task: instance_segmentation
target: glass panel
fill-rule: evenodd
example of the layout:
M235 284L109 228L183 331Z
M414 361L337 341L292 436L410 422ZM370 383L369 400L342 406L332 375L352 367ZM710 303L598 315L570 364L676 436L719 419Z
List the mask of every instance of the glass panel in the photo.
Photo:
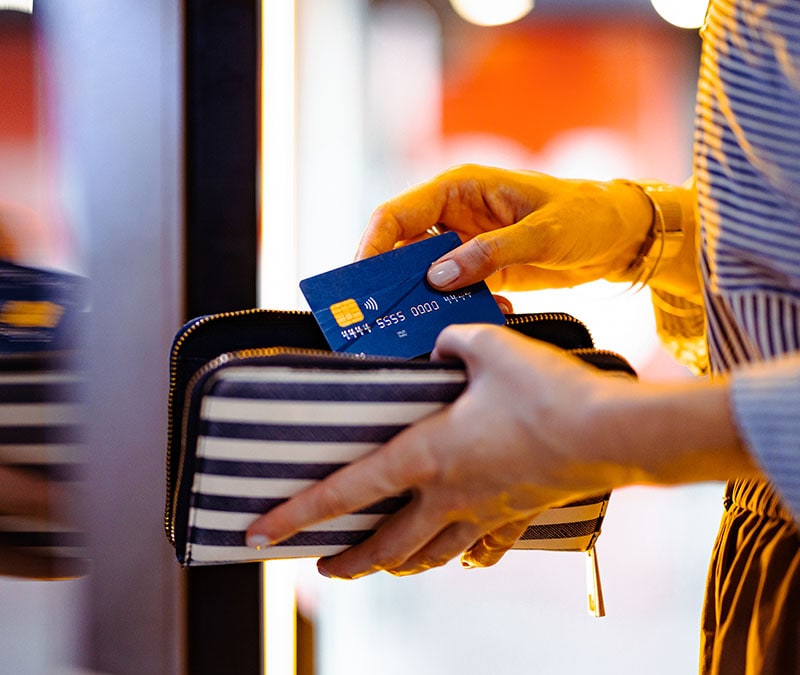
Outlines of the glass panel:
M51 433L48 440L35 444L29 438L58 414L62 423L75 423L81 419L76 400L71 398L55 406L52 392L29 394L30 399L6 398L14 380L46 382L51 373L8 366L16 358L8 311L14 296L6 295L11 274L3 268L3 338L0 342L3 363L2 436L0 443L0 621L0 650L3 673L52 673L76 661L79 644L86 579L69 578L73 573L86 574L86 565L72 562L76 549L64 544L56 550L53 536L67 542L77 534L75 495L68 491L69 499L53 497L44 514L36 496L45 486L28 482L47 475L48 464L77 475L78 469L69 465L85 455L85 447L68 444ZM0 107L0 261L62 272L80 270L72 232L65 226L54 196L54 180L51 171L55 158L52 123L54 92L50 86L53 71L48 44L38 17L33 16L32 0L0 3L0 83L4 103ZM57 325L57 315L48 316L43 324L37 307L62 307L49 303L32 302L19 311L23 327ZM39 329L27 343L25 331L19 331L19 349L31 348L34 339L50 339ZM63 369L57 376L76 383L79 377ZM43 289L21 289L33 294ZM51 581L61 575L69 580ZM57 495L53 483L46 486Z

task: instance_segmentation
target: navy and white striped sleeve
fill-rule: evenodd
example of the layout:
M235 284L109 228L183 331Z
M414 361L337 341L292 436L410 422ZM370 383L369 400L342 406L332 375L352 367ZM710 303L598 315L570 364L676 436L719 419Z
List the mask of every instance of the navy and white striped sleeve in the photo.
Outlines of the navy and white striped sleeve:
M800 257L800 6L796 0L712 0L704 29L696 124L694 167L698 194L702 248L700 262L704 281L706 320L710 367L713 374L730 373L732 411L742 439L794 515L800 520Z
M800 355L793 355L756 365L744 367L733 372L731 378L731 397L734 413L742 438L796 518L800 520L800 472L797 465L800 460Z

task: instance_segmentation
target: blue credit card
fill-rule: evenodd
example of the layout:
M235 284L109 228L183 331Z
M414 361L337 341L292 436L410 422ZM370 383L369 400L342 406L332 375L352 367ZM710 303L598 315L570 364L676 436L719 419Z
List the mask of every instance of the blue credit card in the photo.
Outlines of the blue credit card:
M19 265L0 259L0 355L31 353L62 350L75 347L79 328L88 305L88 281L82 277L68 273Z
M453 231L440 235L363 260L302 280L300 287L318 323L332 350L346 353L413 358L430 352L440 331L449 324L478 323L505 324L505 319L486 284L482 282L454 291L438 291L427 283L426 274L430 265L441 256L461 244L459 237Z

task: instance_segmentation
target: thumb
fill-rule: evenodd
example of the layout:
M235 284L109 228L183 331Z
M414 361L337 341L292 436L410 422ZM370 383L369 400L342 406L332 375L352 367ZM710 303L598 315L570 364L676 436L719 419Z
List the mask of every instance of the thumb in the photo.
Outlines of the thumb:
M439 290L452 290L473 284L488 278L497 272L511 266L544 261L553 254L554 249L552 237L561 231L556 228L547 226L540 214L535 221L530 218L512 225L478 235L449 252L432 264L426 275L430 284Z
M433 263L427 273L428 282L434 287L440 290L452 290L473 284L486 279L508 263L502 259L502 248L497 241L497 233L487 233L478 236L464 243Z

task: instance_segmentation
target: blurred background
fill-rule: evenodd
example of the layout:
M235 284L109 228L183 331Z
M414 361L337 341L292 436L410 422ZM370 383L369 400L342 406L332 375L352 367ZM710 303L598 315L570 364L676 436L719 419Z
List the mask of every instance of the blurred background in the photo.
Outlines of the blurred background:
M260 299L264 306L303 307L294 281L349 262L364 223L376 204L454 164L475 162L583 178L647 177L678 183L690 176L693 110L703 3L694 3L694 30L669 23L649 1L539 1L517 20L487 27L504 2L462 3L489 14L476 16L446 0L377 0L366 5L362 2L297 2L292 32L286 23L263 48L277 60L283 48L295 55L293 144L280 135L287 123L271 128L270 120L282 120L280 83L267 80L263 139L264 181L281 187L274 194L262 183L264 221ZM300 610L315 621L317 671L328 674L493 672L498 673L676 673L696 670L699 614L707 561L721 506L719 485L670 490L630 489L614 494L597 549L609 615L599 620L587 615L582 555L565 553L510 552L494 569L463 572L458 563L415 578L393 579L383 575L352 584L317 579L312 563L274 572L274 584L296 580ZM511 295L516 311L568 311L588 323L598 345L629 357L643 378L686 377L657 347L648 293L632 294L623 286L601 283L563 291ZM273 275L288 248L296 247L295 274ZM280 11L265 4L265 20L281 21ZM296 222L296 237L285 240L287 222ZM294 35L294 46L281 46L281 36ZM279 183L289 165L294 183ZM279 195L295 195L293 210ZM675 12L681 3L662 3Z
M193 201L199 173L211 188L236 181L245 196L213 196L219 249L236 248L236 221L242 211L254 222L243 243L256 254L251 302L270 308L306 309L297 281L351 261L362 228L378 203L456 163L473 162L587 178L654 178L679 183L690 175L693 107L704 2L691 4L688 19L672 15L683 3L642 0L543 0L513 3L506 17L469 14L472 10L503 10L500 0L453 3L446 0L124 0L116 2L37 0L0 11L0 205L49 242L31 253L30 262L81 272L93 279L91 466L84 509L95 556L90 577L66 583L0 579L0 657L10 673L180 673L193 661L192 582L177 566L162 531L167 356L172 336L193 308L193 239L207 224ZM457 563L415 578L394 579L385 574L348 584L319 578L311 561L268 564L244 592L232 584L223 604L237 608L237 593L263 595L261 626L253 642L263 671L331 675L415 673L676 673L696 670L700 611L707 561L721 508L720 484L663 490L638 488L615 492L597 548L608 616L599 620L587 615L583 555L512 551L494 569L463 571ZM623 353L645 379L688 377L658 349L647 294L601 282L566 291L513 295L516 311L567 311L588 323L598 346ZM237 69L239 61L253 61L252 113L217 125L222 142L198 151L198 133L249 85ZM242 180L227 153L238 141L252 146L257 168ZM253 40L231 50L213 42L214 34L243 25ZM202 278L221 289L233 272L222 266ZM245 302L222 293L214 310ZM215 108L202 101L203 86L217 93ZM216 17L215 30L202 31L207 17Z

